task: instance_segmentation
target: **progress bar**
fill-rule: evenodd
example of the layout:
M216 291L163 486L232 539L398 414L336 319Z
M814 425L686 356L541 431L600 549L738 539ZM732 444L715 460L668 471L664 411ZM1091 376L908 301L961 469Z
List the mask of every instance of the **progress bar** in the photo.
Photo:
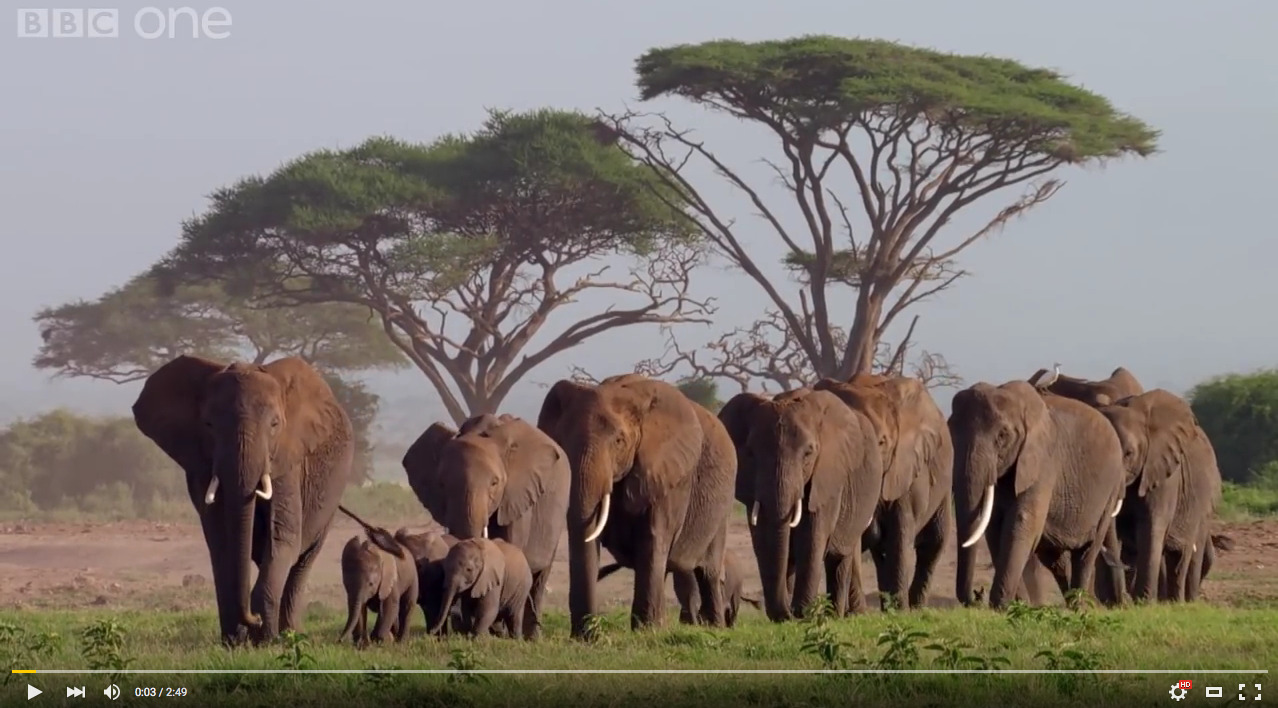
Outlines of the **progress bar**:
M707 669L703 670L669 669L483 669L464 670L444 669L309 669L302 670L278 669L175 669L171 670L131 669L126 670L47 669L38 671L42 674L311 674L589 674L886 674L1156 674L1192 675L1213 674L1269 674L1267 669L1232 669L1210 670L1201 669L1093 670L991 669L986 670L942 669L892 670L882 669L835 670L819 669ZM13 670L13 673L37 673L37 670Z

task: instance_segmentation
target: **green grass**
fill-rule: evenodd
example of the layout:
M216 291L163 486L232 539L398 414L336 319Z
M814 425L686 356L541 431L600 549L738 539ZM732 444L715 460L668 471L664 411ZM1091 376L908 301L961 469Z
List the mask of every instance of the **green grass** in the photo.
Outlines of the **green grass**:
M713 630L675 625L632 633L623 613L602 617L595 643L569 640L566 616L551 613L546 619L546 637L534 644L494 638L437 640L418 633L405 644L358 649L333 643L345 616L315 605L307 619L306 632L265 647L230 651L218 647L213 613L0 611L0 653L9 667L41 669L126 668L169 669L454 669L456 673L435 675L346 674L342 675L123 675L114 679L126 694L113 705L173 705L173 699L134 698L134 689L141 686L185 687L189 696L177 704L264 706L314 699L306 705L446 706L623 705L677 706L958 705L1030 705L1114 704L1115 697L1127 705L1166 705L1170 683L1188 677L1198 685L1210 677L1194 670L1268 668L1278 659L1278 608L1234 609L1199 604L1188 606L1148 606L1113 611L1015 607L1005 613L974 609L869 614L855 618L810 620L776 625L750 610L734 630ZM615 675L508 675L467 673L479 669L956 669L1184 669L1185 675ZM44 690L82 684L98 695L112 679L106 676L12 676L0 693L4 705L24 691L27 678ZM1264 676L1221 676L1213 685L1264 682Z
M1225 481L1222 491L1222 503L1218 511L1219 518L1229 521L1238 521L1278 516L1278 486L1269 485L1242 485Z

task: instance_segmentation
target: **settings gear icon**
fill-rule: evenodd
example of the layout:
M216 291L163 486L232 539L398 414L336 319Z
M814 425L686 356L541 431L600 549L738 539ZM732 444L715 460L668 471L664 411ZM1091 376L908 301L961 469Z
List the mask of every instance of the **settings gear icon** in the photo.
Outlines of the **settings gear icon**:
M1178 683L1172 685L1169 692L1171 699L1176 701L1180 701L1185 699L1187 693L1187 689L1181 688Z

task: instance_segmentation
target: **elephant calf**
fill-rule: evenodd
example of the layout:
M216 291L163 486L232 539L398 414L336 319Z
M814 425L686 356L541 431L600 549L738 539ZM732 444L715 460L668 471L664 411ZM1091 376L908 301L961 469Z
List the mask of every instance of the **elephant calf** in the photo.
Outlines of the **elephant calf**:
M417 568L412 553L383 529L380 533L369 533L367 539L353 536L344 547L341 559L343 582L348 598L348 620L338 640L342 641L353 634L353 641L358 646L365 646L369 641L366 620L368 610L374 612L378 617L371 637L376 641L384 641L393 635L398 642L407 638L409 621L412 609L418 600L419 589Z
M395 539L411 553L415 561L419 589L417 601L422 610L426 626L432 626L441 612L440 608L443 597L443 561L449 551L459 540L450 534L436 531L413 533L406 528L401 528L395 532ZM443 633L448 634L450 629L460 629L460 615L454 611L450 621L443 626Z
M757 595L747 595L744 590L744 568L739 557L729 549L724 549L724 568L721 581L723 585L723 594L725 606L725 625L730 628L734 626L741 602L745 602L758 609L762 609L761 598ZM700 616L701 599L695 588L688 588L685 592L677 593L681 595L681 604L686 602L686 606L682 607L681 616L697 618L704 622L706 618ZM612 563L600 569L597 579L601 580L625 567L622 563ZM681 576L676 575L676 586Z
M472 637L487 635L497 621L502 622L510 638L531 639L536 633L525 628L539 626L538 611L531 598L532 574L524 553L517 547L500 539L472 538L456 542L443 561L444 577L444 597L439 615L429 630L433 634L439 633L455 602L460 602L463 621ZM526 625L524 619L530 612L534 620Z

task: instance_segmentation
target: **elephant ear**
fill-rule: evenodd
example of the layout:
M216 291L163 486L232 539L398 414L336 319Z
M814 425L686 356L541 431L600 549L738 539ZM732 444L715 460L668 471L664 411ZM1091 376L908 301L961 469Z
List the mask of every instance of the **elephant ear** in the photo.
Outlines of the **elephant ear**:
M508 526L528 512L547 490L570 479L566 457L560 446L544 433L521 419L513 418L484 433L503 446L502 457L507 472L507 482L503 497L497 508L497 522L503 526Z
M808 401L818 409L820 452L812 475L808 496L808 510L813 513L831 509L841 500L845 486L850 483L850 476L857 467L861 451L857 449L858 438L852 433L858 429L857 415L836 396L828 392L820 391L811 393ZM878 459L877 450L868 456Z
M706 435L696 413L696 405L671 384L644 378L624 379L613 385L631 390L638 398L640 431L633 472L623 482L627 512L639 515L652 504L658 504L672 490L687 486L700 459Z
M881 499L885 501L895 501L904 496L910 489L916 476L927 462L928 442L936 434L927 425L923 415L927 394L921 382L914 379L899 377L882 383L878 388L889 410L886 423L894 427L896 442L892 452L890 468L884 471Z
M199 416L205 389L212 376L226 368L224 364L197 357L182 355L162 366L148 377L131 410L138 430L153 442L189 475L193 500L203 494L212 475L210 453L205 444L205 432Z
M735 488L735 498L748 507L754 503L754 482L747 465L743 464L743 453L753 417L762 406L769 403L768 399L753 393L740 393L729 400L719 411L718 418L724 426L736 449L738 458Z
M456 436L456 432L446 425L437 422L428 427L409 448L401 461L411 489L422 504L436 521L446 519L445 512L446 497L442 490L439 463L445 445Z
M556 431L563 416L574 400L584 392L593 390L593 387L562 378L552 386L544 399L538 415L537 424L538 428L553 438L557 438Z
M1132 399L1131 403L1145 409L1149 445L1138 488L1138 494L1142 497L1186 467L1189 447L1196 433L1192 411L1184 401L1167 392L1160 389Z
M1046 400L1032 386L1024 382L1014 382L1008 385L1008 392L1020 401L1022 408L1022 420L1025 432L1015 465L1014 494L1018 496L1034 485L1038 480L1042 469L1050 462L1051 452L1051 417Z
M349 439L350 423L346 414L337 402L331 388L315 368L300 357L286 357L270 362L260 368L278 381L282 389L284 413L283 427L278 436L279 444L276 455L276 465L281 469L305 469L304 461L321 450L344 431Z
M484 539L482 544L483 550L483 566L476 581L470 590L472 598L479 599L498 588L505 575L506 563L505 555L496 542Z

